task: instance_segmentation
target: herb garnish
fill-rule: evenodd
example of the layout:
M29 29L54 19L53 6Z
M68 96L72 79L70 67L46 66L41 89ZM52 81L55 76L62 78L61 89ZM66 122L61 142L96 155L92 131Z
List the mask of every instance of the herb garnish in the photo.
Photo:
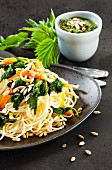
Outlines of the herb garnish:
M18 92L14 94L13 95L11 98L11 102L13 102L13 106L17 111L19 106L19 105L22 101L24 98L23 94Z
M7 121L7 116L0 114L0 127L3 127Z
M42 84L42 80L39 80L37 79L32 91L30 95L30 97L28 101L27 102L30 106L31 109L34 109L34 114L36 114L37 105L38 99L39 94L40 96L40 87Z
M8 36L5 40L1 35L0 38L0 50L6 50L12 47L16 47L20 46L24 41L25 44L21 47L24 49L33 49L35 54L35 57L38 57L39 60L42 61L44 67L46 68L50 66L50 64L54 63L57 64L58 62L60 52L59 49L58 45L57 36L55 29L54 30L55 17L53 12L51 8L51 11L50 18L47 18L47 21L43 20L38 23L31 19L26 20L26 22L31 26L29 27L24 27L18 30L21 31L27 31L25 32L20 32L17 34ZM31 32L31 34L28 35L29 32ZM28 30L28 34L27 32Z
M50 84L50 89L53 90L58 93L59 91L60 93L64 84L59 80L57 79L51 83Z
M9 65L7 69L2 75L0 81L0 83L3 79L7 79L14 75L16 72L16 70L14 69L19 68L25 68L26 66L25 67L25 62L19 59L16 60L18 61L14 63Z
M53 112L59 114L65 114L67 111L72 110L73 111L75 116L78 117L79 117L79 113L81 112L77 112L79 111L75 108L70 107L64 108L60 108L62 107L58 108L53 108Z

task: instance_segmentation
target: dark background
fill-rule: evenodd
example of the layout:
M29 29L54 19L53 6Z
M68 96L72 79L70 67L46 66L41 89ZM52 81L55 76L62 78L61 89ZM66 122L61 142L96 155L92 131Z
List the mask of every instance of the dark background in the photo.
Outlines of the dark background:
M104 79L107 83L106 87L102 88L102 98L100 103L97 109L101 111L101 115L97 116L92 115L78 127L67 134L55 140L42 145L26 149L19 150L5 151L0 151L0 170L51 170L90 170L112 170L112 146L111 144L112 138L112 89L111 91L112 78L111 71L112 73L112 9L111 0L76 0L78 1L72 0L18 0L20 1L12 0L0 0L0 35L7 36L18 32L18 29L24 26L28 26L24 19L33 19L38 22L40 20L45 19L49 16L51 7L57 17L61 13L78 10L85 10L94 12L98 14L102 18L103 24L102 33L101 31L99 48L93 57L87 61L82 63L74 63L67 60L62 56L60 58L60 63L64 64L75 65L90 67L108 70L110 74L108 78ZM77 146L80 140L76 137L79 133L84 135L85 139L86 145L80 148ZM90 131L95 131L99 133L99 137L94 137L90 135ZM93 152L91 156L87 156L84 152L85 149L89 149ZM21 55L32 55L31 52L27 52L27 53L19 51ZM76 156L76 161L72 163L70 161L71 156ZM67 143L67 148L63 149L61 147L62 143ZM11 51L17 54L18 51Z

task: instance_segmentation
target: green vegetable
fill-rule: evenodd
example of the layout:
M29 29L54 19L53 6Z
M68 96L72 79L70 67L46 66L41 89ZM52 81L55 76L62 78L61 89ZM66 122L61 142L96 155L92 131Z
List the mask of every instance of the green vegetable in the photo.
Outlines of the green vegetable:
M8 49L12 47L17 47L23 42L28 39L28 33L24 32L20 32L20 33L13 35L8 36L5 40L1 35L0 40L0 50L4 50Z
M42 84L42 80L39 80L37 79L32 91L30 94L30 97L28 101L27 102L30 106L31 109L34 109L34 114L36 114L37 105L38 99L39 94L40 96L40 87Z
M14 75L16 72L16 70L14 69L19 68L25 68L26 66L25 67L25 62L19 59L18 58L17 62L13 63L8 66L6 67L8 67L6 71L2 74L0 81L0 83L3 79L7 79Z
M65 114L68 110L73 110L73 111L78 118L79 116L79 111L78 113L77 109L68 107L66 108L53 108L53 113L61 114Z
M24 98L23 94L18 92L14 94L13 95L10 100L11 100L12 103L13 101L13 107L16 109L14 110L18 110L19 105L22 101Z
M49 89L47 81L44 81L37 79L33 88L32 92L31 92L29 100L27 102L30 106L31 109L34 109L34 114L36 114L36 112L38 101L38 97L41 96L45 96L48 92Z
M5 50L12 47L16 47L20 46L22 42L26 43L20 48L27 49L33 49L35 56L36 57L41 61L42 61L44 67L46 68L50 66L50 64L54 63L57 64L58 62L59 57L60 53L58 45L57 36L55 29L54 30L55 17L53 12L51 8L51 11L50 18L47 18L46 22L45 20L39 21L39 23L37 23L31 19L26 20L26 22L31 26L29 27L24 27L18 30L22 30L27 32L21 32L17 34L8 36L5 40L1 35L0 40L0 50ZM31 32L31 34L29 34L29 38L27 33Z
M30 19L26 21L34 28L23 27L21 30L27 31L31 31L32 32L31 37L27 43L22 47L28 49L30 49L30 48L34 49L35 55L41 61L42 61L44 67L46 68L50 66L50 64L55 63L55 64L58 63L59 54L60 54L58 46L57 37L56 32L54 28L55 18L53 11L51 9L51 12L50 19L47 18L47 21L39 21L39 24L38 24L34 21Z
M38 60L39 58L40 62L41 60L45 68L49 67L51 63L56 63L54 64L58 63L58 59L59 55L58 46L55 40L54 40L50 38L47 38L41 42L36 48L35 53L36 51L36 56L38 56Z
M61 114L65 114L66 110L63 108L53 108L53 113Z
M14 75L16 72L14 68L13 70L12 64L10 64L7 70L3 73L1 77L0 82L4 79L7 79Z
M26 82L25 82L20 79L19 79L15 81L15 85L14 88L21 86L25 86L26 84ZM10 82L6 85L9 87L11 87L11 86L13 82L13 81Z
M43 81L42 85L40 87L40 95L43 96L44 96L48 93L49 89L48 82L47 81Z
M38 28L39 26L39 24L38 24L34 21L31 19L25 21L32 26L34 28Z
M7 116L0 114L0 127L3 127L7 121Z
M50 84L50 89L53 90L58 93L59 91L60 93L64 84L59 80L57 79L51 83Z
M25 62L21 59L17 59L17 62L12 64L14 69L19 68L25 68L26 66L25 67Z

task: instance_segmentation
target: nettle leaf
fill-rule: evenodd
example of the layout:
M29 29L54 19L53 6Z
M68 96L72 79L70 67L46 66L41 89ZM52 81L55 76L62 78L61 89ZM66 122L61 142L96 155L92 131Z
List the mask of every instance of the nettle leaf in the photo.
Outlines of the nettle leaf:
M51 8L51 12L49 21L50 27L54 27L55 21L55 16L53 10Z
M34 20L30 19L26 20L26 22L32 26L34 28L38 28L39 27L39 23L38 25Z
M37 47L38 43L31 39L29 42L27 42L23 47L22 45L22 49L35 49Z
M3 36L0 36L0 43L1 43L5 40Z
M35 54L38 58L41 62L42 61L43 64L45 68L49 67L50 65L50 64L54 63L58 63L59 53L58 45L55 40L54 40L50 38L47 38L41 42L36 48L35 53L37 54Z
M26 40L27 40L28 36L28 33L24 32L20 32L20 33L13 35L8 36L2 43L1 45L0 43L0 50L5 50L12 47L17 47L23 42Z
M31 32L39 30L36 28L28 27L24 27L18 30L30 31Z
M48 38L48 37L47 33L41 30L36 31L32 32L32 36L31 34L32 38L31 36L30 41L25 44L22 48L25 49L35 49L40 42L47 38Z
M44 39L48 38L48 36L47 32L46 32L42 30L37 30L39 31L34 31L32 34L32 38L39 42L43 41Z

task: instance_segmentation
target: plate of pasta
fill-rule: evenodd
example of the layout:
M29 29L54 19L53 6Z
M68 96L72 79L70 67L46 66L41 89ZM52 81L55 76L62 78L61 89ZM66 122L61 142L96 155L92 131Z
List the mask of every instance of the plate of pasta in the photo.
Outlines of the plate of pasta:
M15 149L23 148L41 144L47 142L65 134L76 127L81 123L92 113L99 103L101 98L101 92L100 88L95 81L91 78L69 67L59 64L55 65L51 65L50 69L45 69L40 61L36 59L31 59L20 57L13 57L11 58L6 58L0 62L0 68L0 150Z

